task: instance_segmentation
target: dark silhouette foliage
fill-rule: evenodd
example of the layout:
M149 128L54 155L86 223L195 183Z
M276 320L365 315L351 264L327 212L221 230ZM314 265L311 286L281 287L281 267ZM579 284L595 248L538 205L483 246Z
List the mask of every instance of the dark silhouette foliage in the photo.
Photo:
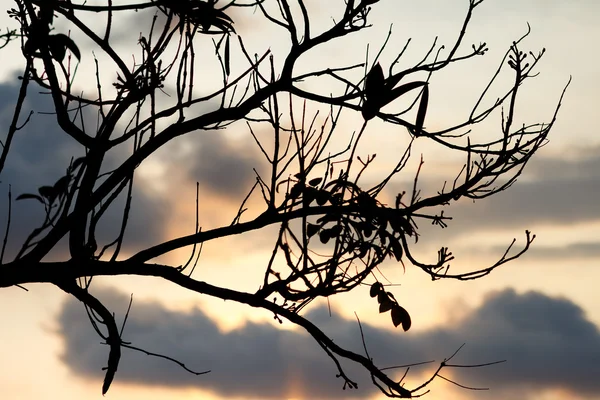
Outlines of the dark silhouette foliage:
M454 367L445 360L431 378L418 387L407 388L368 356L345 350L304 317L301 311L313 301L369 285L374 312L389 313L393 327L411 328L411 316L382 280L378 268L386 259L420 269L434 279L475 280L526 252L535 237L527 231L523 247L513 250L514 239L503 256L490 266L455 274L449 267L454 255L444 246L433 264L418 260L410 249L419 236L419 220L444 228L452 218L444 214L444 207L462 198L482 199L510 188L533 155L546 143L562 99L548 122L517 126L514 119L518 94L523 84L536 75L535 68L544 54L522 51L523 37L513 42L469 115L456 125L437 130L427 129L429 96L436 89L430 78L442 69L487 53L485 42L464 51L465 32L475 10L484 0L471 0L456 42L446 47L433 43L420 62L401 70L402 50L385 71L379 55L392 51L385 44L375 57L358 54L356 65L330 67L299 74L294 67L310 50L370 27L370 11L387 0L345 0L339 14L318 34L304 0L166 0L98 5L74 0L15 0L8 11L19 27L0 36L6 44L13 39L21 42L23 66L12 122L2 140L0 172L4 169L19 131L27 127L25 99L32 90L49 92L58 126L81 148L56 180L16 196L15 200L43 210L43 220L12 253L5 238L0 261L0 288L47 282L83 302L95 329L109 347L103 394L117 376L122 347L136 348L123 340L112 311L89 292L94 277L123 275L148 276L169 281L182 289L263 309L304 329L333 361L345 388L358 387L339 362L341 358L360 364L371 374L373 382L386 396L408 398L422 395L441 369ZM227 136L227 127L237 122L246 123L268 165L268 174L256 172L256 180L231 224L204 231L196 214L196 231L123 255L137 168L170 141L201 131ZM194 279L193 272L203 244L224 237L241 234L275 225L279 231L270 259L265 264L263 284L254 292L244 292ZM427 198L419 190L419 167L411 192L395 193L395 205L384 204L381 199L390 182L404 170L416 140L433 142L463 156L465 162L455 179ZM357 154L371 120L406 130L409 142L390 170L373 183L361 179L376 157ZM288 36L288 54L249 54L244 38L236 32L238 10L249 7ZM149 31L141 32L135 57L113 44L114 18L122 13L152 9ZM342 112L362 114L363 123L340 151L331 148ZM211 61L220 67L220 75L210 78L223 83L219 89L197 91L199 66ZM472 127L500 111L503 121L497 133L480 142L470 135ZM307 89L299 83L325 76L346 89L327 96ZM122 215L115 238L108 241L99 238L98 227L116 207ZM507 67L513 78L503 94L488 105L489 88ZM182 248L192 249L188 263L176 266L159 263L160 257ZM95 74L75 73L78 61L98 56ZM328 112L322 123L307 115L306 104L321 105ZM247 211L250 197L262 199L262 208L253 218ZM108 164L109 155L119 148L128 155L116 165ZM97 116L94 130L84 124L82 115L93 109ZM211 38L213 52L200 51L196 41ZM84 21L91 16L104 20L102 29L92 28ZM77 82L94 82L97 91L74 89ZM259 127L271 130L270 142L254 132ZM410 107L397 111L396 99L408 100ZM9 200L6 238L10 237L11 204ZM113 87L101 86L108 75ZM64 238L69 248L59 250ZM238 65L232 65L234 51Z

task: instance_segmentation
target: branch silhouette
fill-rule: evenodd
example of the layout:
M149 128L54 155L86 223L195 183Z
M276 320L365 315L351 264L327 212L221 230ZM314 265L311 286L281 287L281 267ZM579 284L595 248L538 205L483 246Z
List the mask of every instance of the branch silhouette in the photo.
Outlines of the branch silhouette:
M443 364L425 383L409 389L391 375L392 367L378 367L368 354L363 335L365 356L343 348L301 314L314 301L369 285L374 310L389 314L393 326L409 330L413 322L409 312L382 282L379 266L388 260L421 269L433 279L475 280L526 253L536 236L526 231L524 244L517 250L515 238L501 257L489 266L458 274L449 268L454 256L446 246L439 249L435 263L419 260L410 249L420 236L419 222L425 221L444 229L453 219L440 209L463 198L483 199L509 189L538 150L547 142L567 87L562 91L549 121L516 126L515 117L521 87L533 77L545 50L537 53L522 51L529 30L512 44L467 117L452 126L430 129L429 95L438 90L431 77L448 66L462 63L487 54L485 42L464 51L466 30L482 0L470 0L458 37L447 49L435 40L421 60L402 69L398 66L410 41L400 53L392 51L387 39L375 58L340 66L297 68L311 50L361 34L371 23L370 11L386 0L348 0L326 29L315 29L315 19L303 0L186 0L94 5L76 1L18 0L9 12L20 28L0 35L4 42L20 36L24 68L12 120L2 144L0 172L4 172L19 130L27 128L30 116L23 118L28 93L32 86L50 93L57 125L79 148L56 181L17 195L16 201L44 211L42 220L0 266L0 288L39 283L55 285L84 304L94 328L110 349L102 391L104 395L117 378L122 346L173 361L194 374L181 362L122 341L113 313L89 292L94 278L126 275L153 277L170 282L182 289L263 309L304 329L334 362L345 389L358 387L342 366L341 358L357 363L370 373L374 384L389 397L411 398L426 394L428 385L446 368L467 366ZM169 143L202 130L207 135L225 135L233 123L244 123L268 166L266 174L254 169L256 181L246 194L231 224L205 229L198 212L200 194L197 188L195 232L134 250L127 235L137 168ZM205 243L270 227L279 230L259 288L246 293L195 279L191 276ZM412 193L391 193L390 182L404 172L416 139L439 144L463 158L462 169L434 195L422 197L419 180L423 158L413 179ZM365 179L366 172L371 173L375 155L359 156L373 120L407 131L407 147L375 181ZM252 54L243 32L243 11L251 6L262 23L282 31L289 42L287 53L277 53L266 44L261 53ZM151 27L139 35L135 56L118 45L113 33L116 17L140 10ZM498 112L503 120L499 131L483 140L470 134L477 125ZM362 114L362 126L349 137L339 132L342 113ZM168 266L161 258L191 245L192 251L186 263ZM513 80L499 97L489 103L490 87L508 72ZM316 90L320 78L332 79L344 88L328 95ZM119 227L109 241L99 234L103 221ZM91 16L106 18L104 27L97 31L86 23ZM97 117L94 129L87 127L83 115L93 108ZM95 72L78 71L78 64L91 61ZM127 155L114 166L109 160L116 151ZM382 53L396 58L385 70ZM383 201L386 194L396 198L392 206ZM111 219L116 209L121 217L116 225ZM10 204L5 244L10 233ZM214 75L205 65L218 66ZM309 116L312 105L320 110ZM345 140L341 147L332 144Z

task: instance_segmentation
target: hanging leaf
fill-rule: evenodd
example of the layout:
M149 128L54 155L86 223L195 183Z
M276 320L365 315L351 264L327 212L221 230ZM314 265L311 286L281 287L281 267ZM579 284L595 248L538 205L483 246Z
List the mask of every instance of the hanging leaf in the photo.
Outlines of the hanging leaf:
M384 258L384 255L382 250L380 246L374 246L372 247L376 254L377 258Z
M364 92L367 99L374 100L378 97L382 95L382 91L384 87L385 80L382 68L378 62L376 65L374 65L367 75L365 83L365 87Z
M319 206L322 206L326 204L330 199L330 194L328 191L324 190L319 190L316 196L316 201Z
M394 303L390 300L388 298L387 300L381 303L380 302L379 313L383 313L390 310L394 307Z
M389 221L390 227L392 228L392 232L395 234L402 232L402 228L400 223L399 218L390 218Z
M404 218L400 218L400 222L404 231L407 235L412 236L415 232L409 220Z
M372 224L368 222L364 221L365 222L361 222L360 226L363 233L366 238L370 238L372 236L374 228Z
M320 177L312 179L307 183L310 185L310 186L315 187L321 183L322 182L322 178Z
M69 172L73 172L74 171L80 166L83 164L86 158L87 157L79 157L74 160L69 168Z
M39 50L40 50L45 43L42 38L37 36L31 35L25 42L23 47L23 51L25 55L29 56L38 57L42 56Z
M52 58L60 62L62 62L66 54L67 48L60 41L56 39L55 35L48 36L48 47L50 51Z
M320 241L324 244L328 243L331 237L330 235L330 231L326 229L323 229L319 234Z
M383 105L383 100L385 96L385 80L382 68L378 62L372 68L367 75L365 82L365 86L364 90L365 98L361 108L361 112L365 121L367 121L375 117Z
M329 229L331 238L332 237L339 237L343 229L343 225L339 224L336 224L338 225L335 225Z
M415 125L415 134L420 134L423 130L423 126L428 104L429 92L428 87L426 84L423 89L423 93L422 93L418 110Z
M215 8L215 3L210 3L193 0L181 0L177 1L163 0L158 0L159 4L170 9L178 15L180 19L184 20L196 25L200 25L204 31L208 31L212 25L213 26L227 33L235 31L232 25L234 21L226 14L221 10Z
M312 187L305 187L303 195L304 201L306 205L308 205L317 198L318 190Z
M395 304L391 311L392 322L396 328L401 323L404 331L408 331L411 326L411 319L409 314L404 308L397 304Z
M62 34L57 34L53 35L48 35L48 45L53 58L60 62L62 62L66 54L66 49L70 50L73 55L79 60L81 59L81 54L77 46L73 40L69 36Z
M312 223L307 223L307 227L306 229L307 235L309 238L313 236L319 231L320 227L319 225L311 224Z
M408 220L402 217L399 217L395 218L391 218L389 221L391 227L393 231L393 233L404 233L410 236L412 236L413 232L414 232L413 228Z
M376 64L371 70L367 76L366 80L364 93L366 98L362 105L361 110L363 118L367 121L375 117L381 108L388 104L409 91L424 86L427 82L418 81L405 84L394 89L395 84L403 77L399 74L390 78L390 82L386 82L380 65Z
M369 211L377 208L377 201L370 195L365 192L360 192L356 197L356 201L361 210L361 212L365 211Z
M384 93L383 104L380 106L382 107L393 101L408 92L417 88L427 85L427 82L419 81L407 83Z
M225 45L225 54L224 58L225 70L227 76L231 75L230 74L230 43L229 35L227 35Z
M376 116L382 106L378 102L370 100L365 100L362 105L361 109L361 113L365 121L366 121L370 120Z
M51 186L43 186L38 189L39 194L43 197L47 199L52 203L54 199L56 196L56 190Z
M16 200L30 199L34 199L39 201L40 203L44 204L43 198L39 196L34 194L24 193L26 194L22 194L17 197Z
M223 11L214 9L214 15L210 23L217 28L227 33L231 32L235 33L233 26L233 20L227 15ZM207 25L203 25L204 28ZM206 27L205 30L209 30Z
M68 190L68 186L70 181L70 177L71 176L67 175L58 180L54 185L53 187L57 195L62 196L60 195L65 195Z
M392 90L400 81L405 75L406 74L402 72L394 75L392 75L385 80L385 86L387 90Z
M336 193L332 195L330 201L332 204L333 205L339 205L341 204L343 200L342 195L341 193Z
M387 245L387 238L389 234L386 230L382 229L379 229L377 233L377 236L379 236L379 239L381 243L383 246Z
M373 298L375 297L383 290L383 286L380 282L376 282L371 285L371 286L369 294L371 295L369 296Z
M367 254L370 247L368 243L362 243L359 247L359 252L358 257L360 258L364 258Z
M289 198L293 200L294 199L298 198L302 192L303 188L303 183L302 185L299 181L298 183L294 184L290 190L289 194Z
M326 214L317 219L317 223L323 225L328 222L332 222L337 220L339 218L335 214L329 213Z
M395 303L397 303L397 302L393 294L393 293L388 291L387 293L386 291L386 293L391 300Z
M399 239L398 239L394 237L390 237L390 245L392 252L394 256L398 262L401 261L403 254L403 249L401 244L400 243Z

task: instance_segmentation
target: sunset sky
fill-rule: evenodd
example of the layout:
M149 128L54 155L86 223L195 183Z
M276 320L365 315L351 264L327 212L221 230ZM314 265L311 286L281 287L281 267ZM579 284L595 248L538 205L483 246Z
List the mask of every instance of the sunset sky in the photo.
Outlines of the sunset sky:
M596 121L600 106L600 84L598 51L600 4L597 0L486 0L475 12L463 48L466 53L472 43L487 42L488 54L450 66L430 80L431 105L424 125L432 130L458 122L467 114L513 40L533 29L521 48L536 53L545 47L547 51L537 69L541 75L525 83L517 112L518 122L549 122L565 84L573 77L547 145L534 157L517 183L503 193L478 202L460 201L445 212L454 218L444 230L421 223L422 235L414 250L424 261L435 261L439 247L448 246L457 258L451 265L461 271L493 265L514 238L521 247L527 229L537 235L530 252L479 280L464 282L444 280L433 282L422 270L390 260L381 267L399 301L410 313L414 322L409 332L394 329L387 314L380 314L366 287L330 299L331 317L325 301L313 302L303 313L338 343L362 355L362 344L355 313L360 317L370 354L381 367L436 360L410 371L405 386L410 389L424 382L438 364L465 343L454 362L471 365L504 359L508 362L484 368L448 371L443 375L469 387L487 387L488 391L469 391L437 379L425 400L589 400L600 399L600 293L600 139ZM360 389L344 392L334 364L311 337L285 320L280 326L270 313L188 292L156 278L121 277L95 279L91 290L122 321L132 293L133 303L123 338L144 349L176 358L193 370L213 372L196 377L170 362L125 349L116 379L105 398L113 400L204 399L384 399L365 372L350 362L343 363ZM194 132L172 142L141 165L134 192L135 203L126 239L125 255L167 239L193 233L196 183L200 185L200 224L204 229L230 223L255 179L253 168L264 168L265 161L243 122L227 130ZM0 289L0 398L13 400L99 399L108 350L96 335L81 304L52 285L29 285L27 292L17 288ZM392 40L381 59L384 71L411 36L406 66L423 56L435 38L450 46L460 30L469 0L382 0L373 6L371 28L303 56L297 70L363 63L367 42L375 54L393 22ZM24 111L35 111L28 126L17 135L0 182L0 232L5 225L8 183L14 197L60 178L70 157L82 156L81 150L55 123L50 98L31 85ZM274 227L206 244L193 278L253 293L259 286L277 233ZM423 138L417 141L405 173L391 184L389 194L409 189L422 153L425 162L422 173L423 194L434 194L458 173L463 162ZM264 21L251 8L232 12L237 34L245 37L251 54L272 50L276 65L284 58L288 37L283 30ZM0 124L6 131L12 117L24 63L17 41L0 51ZM373 120L361 155L378 153L373 175L399 159L407 143L408 133ZM120 54L134 53L140 32L146 30L153 12L142 11L115 19L113 41ZM13 203L11 246L16 247L43 214L25 201ZM318 30L338 19L343 0L306 0ZM80 41L82 59L75 85L80 91L95 91L92 51L102 59L90 42ZM498 135L501 120L498 112L473 130L475 135ZM346 111L338 129L349 132L360 130L361 114ZM186 262L188 250L167 255L163 261L176 265ZM329 94L327 83L306 81L307 89ZM207 67L198 85L220 83ZM100 227L101 239L110 239L114 228L108 223ZM127 155L115 152L106 162L114 166ZM61 33L73 28L59 18L54 26ZM0 27L17 27L3 12ZM102 30L102 20L95 15L89 26ZM234 52L232 69L246 67ZM108 83L115 80L114 70L102 70ZM119 209L108 220L119 224Z

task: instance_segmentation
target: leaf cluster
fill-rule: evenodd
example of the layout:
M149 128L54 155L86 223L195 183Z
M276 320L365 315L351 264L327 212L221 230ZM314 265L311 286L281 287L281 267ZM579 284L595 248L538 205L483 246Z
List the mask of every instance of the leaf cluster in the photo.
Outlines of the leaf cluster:
M404 331L408 331L411 326L411 319L409 313L403 307L399 305L394 296L391 292L386 292L383 286L380 282L376 282L371 285L370 292L370 296L374 298L376 297L379 304L379 312L383 313L391 310L391 315L392 321L395 327L401 324Z
M226 33L235 33L233 26L234 21L221 9L216 8L216 1L186 0L153 0L160 6L174 13L182 20L201 27L206 32L212 27L216 28L220 31Z
M365 99L362 105L361 111L363 118L367 121L375 117L379 112L381 108L410 91L415 89L422 88L415 124L415 132L419 133L423 130L423 126L429 98L429 93L428 82L418 81L407 83L395 88L396 84L402 79L403 74L398 74L387 79L385 79L381 65L377 63L372 68L367 75L365 82L364 95Z
M64 59L68 49L79 61L81 58L81 53L78 47L70 37L64 34L49 34L52 30L52 24L54 20L54 11L51 4L46 3L40 6L36 16L32 17L28 26L23 29L26 40L23 46L23 51L25 55L30 55L34 57L42 58L47 51L52 58L61 63ZM18 12L13 9L13 14L18 16ZM25 17L21 15L20 20L25 21Z

